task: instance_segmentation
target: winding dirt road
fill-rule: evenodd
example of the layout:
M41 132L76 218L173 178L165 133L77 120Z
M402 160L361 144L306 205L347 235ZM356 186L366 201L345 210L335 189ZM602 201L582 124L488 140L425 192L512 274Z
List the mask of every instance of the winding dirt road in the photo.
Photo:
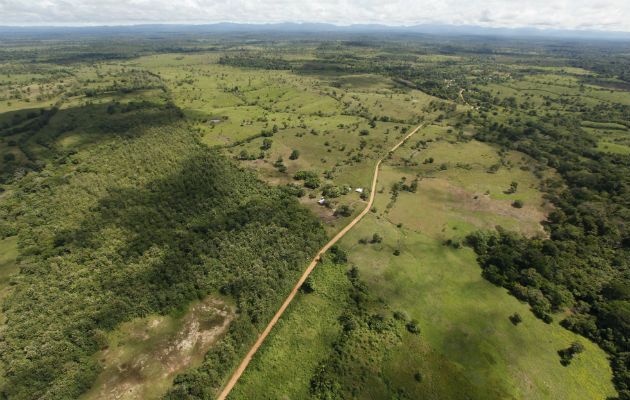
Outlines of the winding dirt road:
M219 400L225 400L247 367L256 352L263 343L279 319L292 301L303 284L320 260L321 256L335 244L371 210L375 196L379 170L383 157L376 162L376 164L372 181L370 196L367 204L360 214L356 217L319 250L317 254L313 259L281 306L265 328L233 374L217 398ZM398 149L402 144L424 126L424 124L418 126L403 138L403 139L390 149L389 154Z

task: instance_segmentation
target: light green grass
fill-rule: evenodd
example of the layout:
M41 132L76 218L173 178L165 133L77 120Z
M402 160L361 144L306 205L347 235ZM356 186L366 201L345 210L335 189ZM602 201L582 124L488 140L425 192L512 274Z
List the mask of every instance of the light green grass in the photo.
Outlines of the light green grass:
M303 399L309 397L309 383L319 363L324 360L332 349L332 345L339 332L340 325L337 320L345 304L349 282L345 275L345 267L325 263L317 266L311 277L315 291L308 294L300 292L274 329L262 348L257 353L230 396L230 399Z
M370 215L343 240L343 244L350 249L350 261L358 265L371 290L386 300L394 308L403 309L420 321L423 337L430 348L447 359L450 366L464 374L470 382L486 394L482 398L555 399L602 399L614 393L611 382L611 372L604 352L587 340L572 333L555 324L547 325L533 316L526 305L521 303L501 288L493 286L482 278L473 253L470 249L453 250L445 246L438 240L405 228L400 230L383 218ZM581 341L588 349L570 367L563 367L556 352L569 346L573 341ZM423 358L411 352L401 352L398 360L391 365L413 365L422 362ZM381 245L357 245L358 238L371 236L376 231L386 238ZM523 315L524 323L514 327L507 318L516 311ZM412 214L417 218L427 218L421 207ZM393 256L394 249L400 249L402 253L400 257ZM442 378L443 385L449 380Z

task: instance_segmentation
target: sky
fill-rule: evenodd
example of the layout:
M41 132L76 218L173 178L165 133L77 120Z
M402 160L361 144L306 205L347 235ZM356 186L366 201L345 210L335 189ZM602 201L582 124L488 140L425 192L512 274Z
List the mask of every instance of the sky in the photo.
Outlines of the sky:
M531 27L542 28L617 31L630 32L630 0L265 0L20 0L0 0L0 25L110 25L156 23L201 24L221 22L256 23L297 22L319 22L343 25L371 23L390 25L439 24L472 25L491 27Z

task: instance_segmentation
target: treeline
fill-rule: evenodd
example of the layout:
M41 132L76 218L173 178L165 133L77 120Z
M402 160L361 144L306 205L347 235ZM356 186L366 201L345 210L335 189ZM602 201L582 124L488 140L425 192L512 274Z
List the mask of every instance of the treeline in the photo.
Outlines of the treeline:
M507 288L516 296L530 304L534 313L547 322L552 321L552 313L570 308L570 315L562 321L562 325L595 341L611 355L615 384L621 399L630 399L630 156L597 152L593 138L581 129L579 117L557 116L526 120L507 125L486 117L476 120L479 131L475 138L527 153L544 165L554 168L563 181L546 181L547 195L555 207L544 224L549 237L527 238L501 230L495 233L480 233L469 236L468 241L478 254L484 276L491 281Z
M68 156L66 162L49 165L40 172L30 173L17 182L11 196L5 198L0 212L2 224L16 227L19 232L20 273L12 279L13 289L3 305L6 322L0 341L0 357L5 373L0 398L23 399L75 399L91 386L101 368L94 353L107 347L106 333L123 321L153 313L167 313L184 307L191 301L215 292L234 298L239 315L220 344L206 358L206 368L195 372L196 390L212 392L227 370L231 369L285 296L303 266L326 237L317 219L281 190L269 188L249 173L239 169L217 152L207 149L182 123L173 120L158 127L132 126L133 134L112 133L103 144L91 146ZM189 379L187 374L177 382Z
M293 69L293 65L288 61L281 58L266 56L262 54L243 54L239 55L225 55L219 58L218 64L239 67L252 68L270 70L289 70Z

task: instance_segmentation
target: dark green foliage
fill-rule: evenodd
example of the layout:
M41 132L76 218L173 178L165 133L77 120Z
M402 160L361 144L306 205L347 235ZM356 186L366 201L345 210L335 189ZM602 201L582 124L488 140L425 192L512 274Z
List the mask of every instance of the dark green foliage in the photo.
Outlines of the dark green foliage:
M347 254L342 248L337 245L333 245L330 249L329 251L332 256L332 262L336 264L345 264L347 261Z
M299 197L303 197L305 194L305 190L301 187L295 184L288 184L279 187L280 189L281 190L288 194L292 196Z
M307 293L311 293L315 290L313 285L313 281L311 277L309 275L300 288L302 292Z
M273 141L273 140L266 138L264 138L262 144L260 148L262 149L260 150L267 150L271 148Z
M371 383L379 385L387 394L387 398L400 398L399 393L404 390L384 377L381 361L390 348L401 345L401 338L407 334L405 313L398 313L398 318L387 317L386 305L372 296L364 283L360 280L357 267L352 267L347 274L351 284L344 313L338 318L341 328L328 357L319 366L310 381L310 394L314 399L368 398L374 387L363 384L368 378Z
M420 326L419 328L418 323L416 320L412 320L412 321L407 322L406 326L405 324L407 330L411 333L415 334L419 334L420 332Z
M299 150L295 149L293 149L289 157L290 160L297 160L299 158L300 154Z
M476 138L527 153L544 165L555 168L562 178L562 183L548 180L546 184L547 196L556 207L545 223L550 239L534 238L529 239L502 231L495 234L469 236L468 241L476 250L486 279L507 288L517 297L530 303L533 313L547 322L551 321L550 313L570 307L575 311L560 324L599 343L613 358L614 382L622 399L630 398L630 376L628 372L627 355L630 351L628 336L630 329L630 305L627 288L630 282L630 157L595 151L593 138L580 127L580 114L530 119L508 126L488 118L476 121L481 127ZM612 120L622 120L627 111L620 105L612 108L606 107ZM523 205L514 201L513 206Z
M518 183L514 181L512 183L511 181L510 187L505 191L503 192L506 194L511 194L516 193L518 187Z
M523 201L517 199L511 203L512 207L517 208L522 208L524 205Z
M243 53L238 55L222 56L219 60L220 64L243 67L274 70L287 70L292 69L291 63L281 58L273 58L264 54L251 52L253 53Z
M374 233L371 240L371 243L381 243L383 239L378 233Z
M351 207L347 205L343 204L345 205L342 205L335 210L334 215L338 216L347 217L351 216L353 211Z
M293 178L296 180L304 180L304 186L308 188L314 189L320 186L320 181L319 177L316 172L308 171L297 171Z
M342 189L337 186L329 184L326 184L322 189L322 194L324 197L331 198L336 198L342 195L343 193Z
M515 326L521 323L522 322L522 318L520 314L516 312L514 314L509 317L510 322Z
M77 155L78 166L71 164L40 174L32 173L21 180L4 219L19 213L21 271L5 304L7 323L0 342L0 357L6 372L6 397L18 399L73 399L89 388L99 369L93 354L100 348L98 332L111 329L123 321L153 313L165 313L184 307L191 301L218 292L234 298L240 317L230 326L228 334L208 355L201 368L178 378L173 393L195 393L202 397L212 393L259 329L270 317L307 260L323 242L324 234L317 220L284 191L267 187L248 173L238 169L222 156L198 143L194 135L175 125L139 133L134 137L117 139Z
M574 356L584 351L584 346L578 342L573 342L569 348L560 350L557 352L560 357L560 363L564 366L568 366L571 362Z

